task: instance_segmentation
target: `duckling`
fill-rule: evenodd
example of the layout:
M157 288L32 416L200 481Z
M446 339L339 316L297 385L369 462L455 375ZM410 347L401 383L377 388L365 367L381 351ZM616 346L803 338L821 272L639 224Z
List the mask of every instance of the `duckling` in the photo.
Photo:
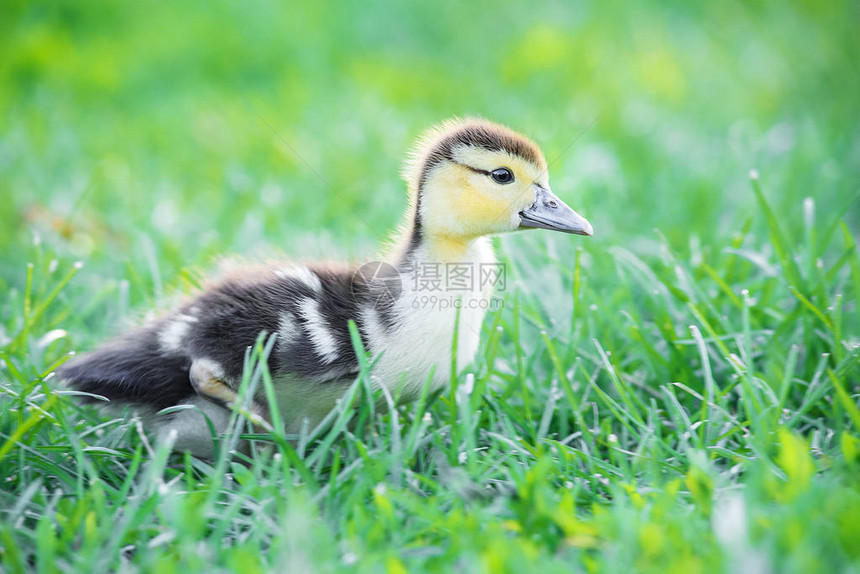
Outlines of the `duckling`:
M493 280L479 280L498 275L499 270L488 236L532 227L591 236L593 226L550 191L545 157L535 142L499 124L480 119L452 119L426 132L415 145L403 171L411 200L399 239L385 261L368 267L287 264L258 267L228 277L201 292L172 313L137 328L94 351L69 360L57 370L58 379L74 389L101 396L118 405L128 404L154 412L177 404L199 407L150 418L160 436L175 432L174 448L207 458L214 454L209 422L218 431L225 431L241 380L246 350L263 333L277 336L267 364L273 377L277 406L288 433L296 433L307 423L311 429L331 411L360 371L348 329L348 321L355 321L364 347L376 360L370 377L375 388L385 387L399 404L418 398L427 383L431 392L444 388L450 381L453 351L458 372L472 361L478 349L480 328L493 292ZM253 399L253 410L263 419L270 410L262 389ZM459 283L446 286L446 272L456 265L462 272Z

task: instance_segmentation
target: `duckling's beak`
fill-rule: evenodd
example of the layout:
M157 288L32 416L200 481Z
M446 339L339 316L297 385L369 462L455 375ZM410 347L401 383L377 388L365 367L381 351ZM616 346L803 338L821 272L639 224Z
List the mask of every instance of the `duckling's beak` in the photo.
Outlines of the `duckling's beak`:
M593 235L592 225L583 217L578 214L550 191L536 184L536 200L533 205L519 213L521 219L520 228L539 228L589 236Z

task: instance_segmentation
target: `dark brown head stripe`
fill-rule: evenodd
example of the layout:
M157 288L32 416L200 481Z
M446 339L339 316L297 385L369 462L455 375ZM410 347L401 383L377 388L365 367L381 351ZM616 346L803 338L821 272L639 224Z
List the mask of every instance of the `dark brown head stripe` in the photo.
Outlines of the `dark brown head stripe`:
M427 155L422 170L420 183L423 185L429 171L445 160L452 161L454 150L463 145L485 149L491 151L503 151L521 158L539 167L543 163L541 151L531 142L504 128L475 123L462 126L439 141Z

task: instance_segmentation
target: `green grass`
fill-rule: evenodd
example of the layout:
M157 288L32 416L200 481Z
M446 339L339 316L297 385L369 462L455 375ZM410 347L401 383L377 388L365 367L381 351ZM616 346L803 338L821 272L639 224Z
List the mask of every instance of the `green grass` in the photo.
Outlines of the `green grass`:
M450 571L840 572L860 570L860 263L855 241L860 227L860 77L855 5L844 1L693 4L655 1L535 6L483 2L405 7L394 3L288 7L273 3L180 5L2 2L0 23L0 571ZM133 418L104 418L57 393L47 375L73 351L84 351L197 286L222 255L370 260L407 203L397 172L405 150L421 128L454 114L482 114L532 135L547 152L554 191L595 224L593 240L533 232L498 239L497 251L510 268L504 308L487 316L479 358L441 397L378 414L357 380L353 408L335 412L330 425L293 442L278 434L260 436L251 458L226 454L211 462L177 455L150 441ZM249 358L245 387L270 383L257 364L264 342ZM225 446L247 430L238 414Z

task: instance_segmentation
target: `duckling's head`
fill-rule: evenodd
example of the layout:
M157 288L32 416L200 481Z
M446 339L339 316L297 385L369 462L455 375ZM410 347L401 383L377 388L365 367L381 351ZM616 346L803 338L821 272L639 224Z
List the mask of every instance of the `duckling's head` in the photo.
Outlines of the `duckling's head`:
M479 119L451 120L425 133L416 146L404 172L415 206L412 236L427 241L469 241L477 237L528 228L541 228L583 235L592 235L592 225L552 193L549 186L546 161L540 149L534 142L502 125Z

